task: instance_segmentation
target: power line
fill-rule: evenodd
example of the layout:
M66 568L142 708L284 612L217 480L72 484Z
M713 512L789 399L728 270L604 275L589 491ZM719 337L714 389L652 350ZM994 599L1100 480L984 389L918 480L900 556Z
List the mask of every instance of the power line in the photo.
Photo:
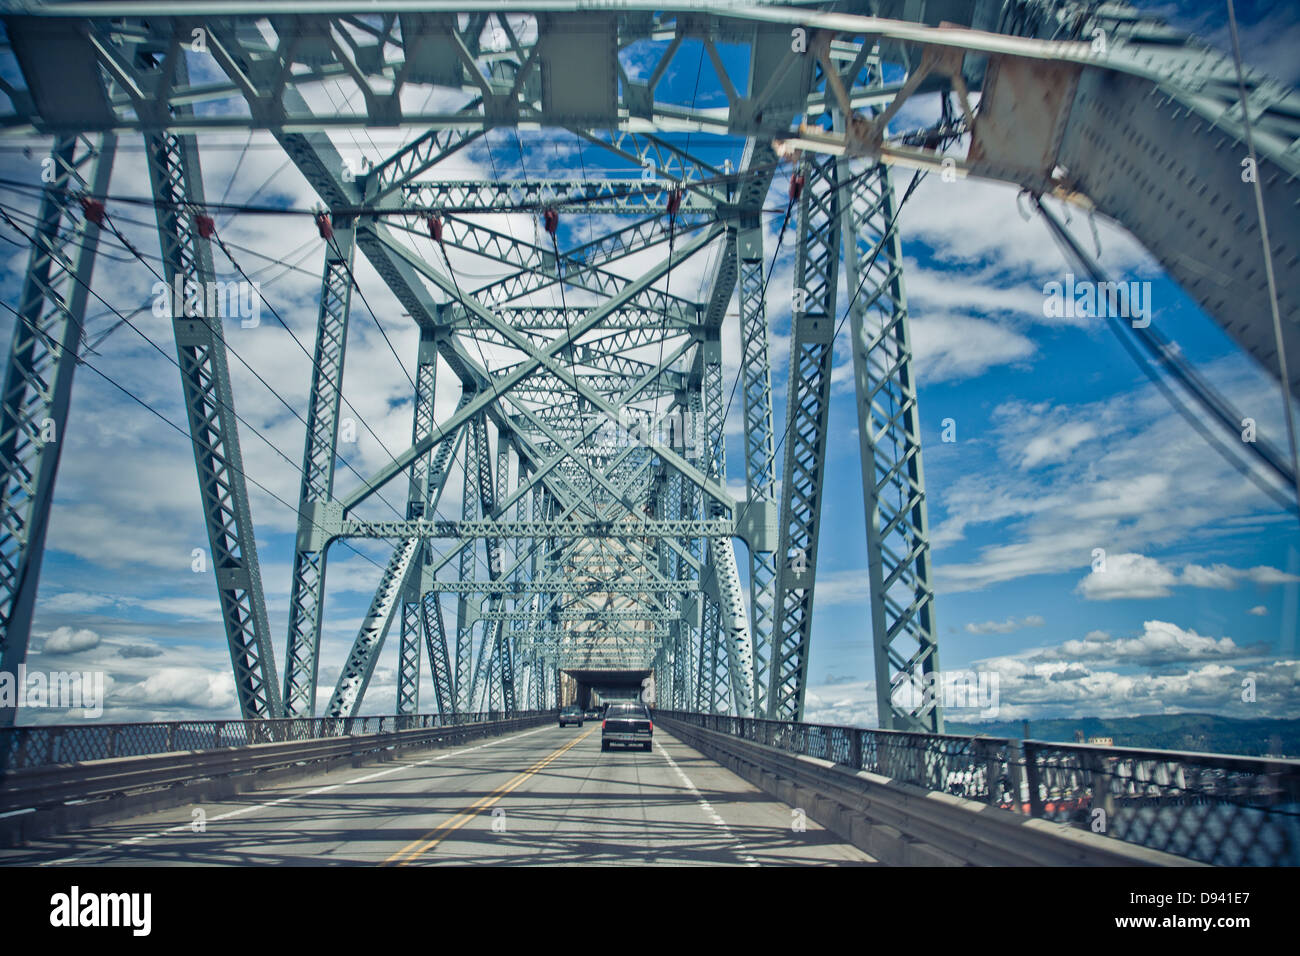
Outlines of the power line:
M161 420L196 446L198 442L190 433L173 422L151 405L82 356L78 356L77 363L86 367ZM26 317L6 302L0 301L1 305L26 324L29 329L46 340L47 346L54 352L61 351L61 346L52 339L47 332L38 328ZM234 467L229 461L226 466L296 514L298 510L241 468ZM384 568L345 539L340 539L344 545L383 572ZM312 521L314 527L327 533L331 530ZM68 313L68 318L75 322L75 317Z

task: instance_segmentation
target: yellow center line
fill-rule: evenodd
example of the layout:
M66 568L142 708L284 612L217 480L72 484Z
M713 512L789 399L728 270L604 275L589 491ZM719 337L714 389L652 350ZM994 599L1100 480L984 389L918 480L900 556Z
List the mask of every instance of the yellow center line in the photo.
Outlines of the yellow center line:
M490 807L594 732L593 728L541 759L500 787L459 813L443 824L408 844L383 861L381 865L408 865L421 855L434 848L453 832L467 823L483 810Z

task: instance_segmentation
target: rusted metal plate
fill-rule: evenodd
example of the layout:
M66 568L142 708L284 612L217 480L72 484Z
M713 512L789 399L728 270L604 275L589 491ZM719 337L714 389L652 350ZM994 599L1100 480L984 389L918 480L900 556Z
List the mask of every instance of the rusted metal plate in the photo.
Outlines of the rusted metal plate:
M1050 179L1082 69L1078 64L1043 61L1011 56L995 56L990 59L967 160L981 173L1021 182L1028 186L1040 185Z

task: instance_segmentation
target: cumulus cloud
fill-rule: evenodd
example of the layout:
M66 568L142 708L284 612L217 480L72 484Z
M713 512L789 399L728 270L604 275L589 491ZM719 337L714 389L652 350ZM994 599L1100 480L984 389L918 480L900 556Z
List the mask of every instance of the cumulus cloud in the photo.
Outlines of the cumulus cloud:
M1008 656L974 662L973 670L997 675L998 698L994 720L1042 719L1052 717L1121 717L1168 713L1217 713L1242 717L1294 717L1296 713L1295 688L1300 681L1300 660L1285 660L1247 667L1224 661L1201 660L1182 669L1157 672L1122 670L1120 666L1101 666L1097 663ZM806 720L815 723L869 727L877 726L874 683L810 687L806 697ZM1247 677L1255 681L1256 702L1241 702L1242 683ZM949 710L948 720L973 719L970 711Z
M1174 661L1237 657L1248 651L1228 637L1218 639L1201 635L1194 631L1169 622L1151 620L1144 622L1142 635L1131 638L1112 638L1099 632L1093 632L1083 639L1066 641L1055 650L1042 652L1045 657L1059 656L1067 659L1123 661L1151 664Z
M219 710L231 707L235 701L233 677L227 672L215 673L193 668L169 667L150 675L138 683L121 689L118 696L135 705Z
M1035 352L1035 346L1029 338L1013 329L989 320L957 315L938 316L930 315L916 317L911 324L913 350L918 371L929 382L959 380L979 375L994 366L1018 362L1030 358Z
M1255 616L1266 616L1268 612L1266 607L1262 605L1258 605L1249 609L1248 614Z
M1148 598L1169 596L1171 588L1178 582L1176 576L1157 560L1132 552L1106 556L1104 564L1098 564L1077 586L1078 593L1091 600L1108 600L1126 598Z
M97 647L100 643L101 637L95 632L88 629L76 629L66 626L61 626L52 631L45 639L42 649L44 653L61 654L69 654L87 650Z
M1103 568L1095 568L1079 582L1076 591L1091 600L1166 597L1176 585L1208 589L1235 589L1242 580L1252 582L1262 587L1300 581L1300 577L1269 566L1257 566L1246 570L1221 563L1205 566L1192 563L1185 565L1179 573L1157 559L1135 553L1108 555Z
M1111 392L1095 402L1028 401L1012 397L994 409L978 442L964 440L959 454L946 454L941 443L927 460L936 589L942 594L975 590L1035 575L1075 574L1089 565L1093 548L1105 548L1111 557L1122 554L1158 555L1161 549L1208 541L1233 550L1181 558L1196 565L1182 581L1181 562L1159 569L1146 565L1155 579L1131 582L1139 596L1163 596L1177 586L1222 586L1228 582L1216 564L1228 553L1249 553L1249 535L1265 533L1281 520L1274 502L1217 455L1206 453L1205 439L1186 424L1155 389L1144 385L1128 392ZM1231 356L1205 363L1200 371L1240 407L1270 409L1276 386L1245 357ZM1237 585L1289 583L1281 571L1250 569L1249 576L1230 575ZM1097 597L1120 597L1124 591L1097 577L1087 587ZM1259 423L1270 435L1285 435L1280 416L1265 411Z

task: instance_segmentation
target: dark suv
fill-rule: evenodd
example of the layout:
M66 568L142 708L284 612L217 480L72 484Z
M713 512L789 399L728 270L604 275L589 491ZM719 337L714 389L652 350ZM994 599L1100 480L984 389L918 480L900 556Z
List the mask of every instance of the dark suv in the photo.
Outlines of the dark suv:
M582 726L584 718L581 708L574 706L564 707L560 712L558 721L559 727L564 727L571 723L575 723L579 726Z
M642 703L612 703L607 707L602 727L602 751L608 751L615 745L633 746L639 745L648 752L652 747L653 724L647 708Z

